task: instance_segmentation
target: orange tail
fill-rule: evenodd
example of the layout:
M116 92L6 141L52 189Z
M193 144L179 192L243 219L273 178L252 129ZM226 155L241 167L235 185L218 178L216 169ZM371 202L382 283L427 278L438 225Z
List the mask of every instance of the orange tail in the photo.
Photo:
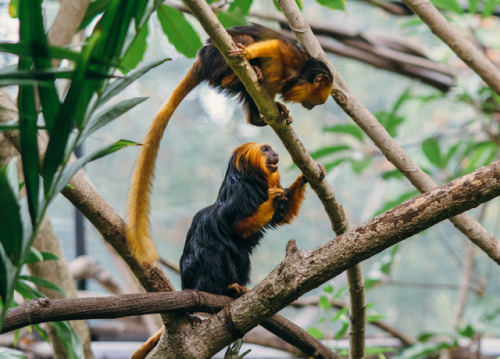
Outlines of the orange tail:
M156 345L158 342L165 327L163 326L161 329L156 332L153 336L148 339L148 341L141 345L136 352L134 352L130 359L144 359L151 351Z
M158 258L156 250L150 236L149 219L150 203L150 199L156 159L161 140L164 132L174 111L189 92L193 90L201 81L199 78L198 61L196 61L167 101L156 115L149 129L139 153L135 166L131 182L128 199L126 236L128 245L135 257L140 263L150 265Z

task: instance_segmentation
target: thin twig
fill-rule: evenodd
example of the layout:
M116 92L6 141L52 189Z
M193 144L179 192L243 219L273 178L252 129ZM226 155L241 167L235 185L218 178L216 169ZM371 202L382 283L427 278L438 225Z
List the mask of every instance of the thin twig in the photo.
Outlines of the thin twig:
M406 5L428 25L432 32L450 47L457 55L461 59L475 72L476 72L491 89L500 95L500 70L477 48L467 39L458 32L432 4L429 0L403 0Z

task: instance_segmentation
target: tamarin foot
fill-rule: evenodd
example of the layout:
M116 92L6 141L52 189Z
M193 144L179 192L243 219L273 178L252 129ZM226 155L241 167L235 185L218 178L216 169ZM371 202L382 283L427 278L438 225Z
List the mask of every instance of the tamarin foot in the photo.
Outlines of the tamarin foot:
M277 122L280 122L285 121L287 125L289 125L293 122L292 118L289 114L289 110L287 109L285 105L279 102L276 102L276 104L280 113L279 118L278 116Z
M240 297L246 293L248 291L246 287L238 284L239 283L234 283L229 285L228 285L227 289L229 295L236 298Z

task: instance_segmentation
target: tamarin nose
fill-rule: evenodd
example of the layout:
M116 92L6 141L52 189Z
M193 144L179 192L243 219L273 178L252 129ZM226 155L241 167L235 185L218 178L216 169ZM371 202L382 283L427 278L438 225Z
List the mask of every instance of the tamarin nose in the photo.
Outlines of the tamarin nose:
M273 153L272 157L276 162L279 161L279 157L278 153Z

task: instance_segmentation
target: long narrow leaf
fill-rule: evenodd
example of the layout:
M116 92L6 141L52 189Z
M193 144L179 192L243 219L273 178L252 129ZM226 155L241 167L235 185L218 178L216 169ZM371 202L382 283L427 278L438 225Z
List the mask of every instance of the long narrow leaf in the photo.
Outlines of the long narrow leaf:
M31 58L33 55L29 42L22 41L17 43L12 43L0 42L0 52L10 53L22 57L27 57ZM50 45L46 47L47 53L46 52L47 58L60 59L67 59L73 61L77 61L81 55L79 53L72 50L61 47L51 46ZM42 54L37 54L38 56Z
M8 165L2 167L0 171L0 201L2 209L2 219L0 222L0 241L10 262L14 263L18 262L22 255L23 229L20 212L21 211L18 200L19 195L17 171L17 161L15 157Z
M42 278L36 276L24 275L20 275L18 278L22 280L31 282L39 287L43 287L57 292L61 294L66 295L66 293L59 286L52 282Z
M43 23L41 0L22 0L20 3L20 28L21 40L25 41L30 45L32 57L32 61L34 65L34 70L43 70L51 68L51 60L48 55L47 40ZM59 98L55 86L55 78L51 77L45 87L40 88L38 92L44 117L45 123L50 134L54 124L54 120L60 106Z
M145 74L150 70L162 64L166 61L170 61L170 58L159 60L132 72L126 76L120 78L114 81L109 85L105 89L99 99L98 105L101 105L105 103L110 99L119 93L129 85L136 80L141 77Z
M117 118L137 105L145 101L148 97L137 97L135 98L127 99L107 109L103 112L95 115L90 118L88 123L82 132L81 139L80 141L82 141L100 128Z
M25 85L19 87L18 106L19 104L19 119L20 139L23 171L27 192L27 196L32 223L35 223L37 218L39 185L39 161L37 139L37 130L35 101L34 90L33 86ZM27 67L31 65L20 59L19 64L20 68Z
M137 67L137 66L142 60L146 51L147 47L147 37L149 32L148 25L149 24L145 24L139 31L134 39L130 45L120 65L120 69L125 74Z
M92 51L100 36L100 32L94 32L83 49L82 52L82 60L78 65L68 93L64 102L56 118L54 130L49 142L47 149L43 166L44 188L45 194L48 195L53 187L53 182L54 176L58 168L62 163L64 159L64 155L68 139L78 111L79 91L85 80L85 74L88 68L90 58Z
M138 143L131 141L124 140L120 140L113 144L104 147L96 151L89 155L80 158L76 161L66 166L55 187L54 193L59 193L79 169L80 169L87 163L119 150L126 147L138 145Z
M191 58L195 57L198 50L203 46L199 36L180 11L167 5L163 4L158 8L157 13L162 29L167 36L170 43L174 45L177 51Z

